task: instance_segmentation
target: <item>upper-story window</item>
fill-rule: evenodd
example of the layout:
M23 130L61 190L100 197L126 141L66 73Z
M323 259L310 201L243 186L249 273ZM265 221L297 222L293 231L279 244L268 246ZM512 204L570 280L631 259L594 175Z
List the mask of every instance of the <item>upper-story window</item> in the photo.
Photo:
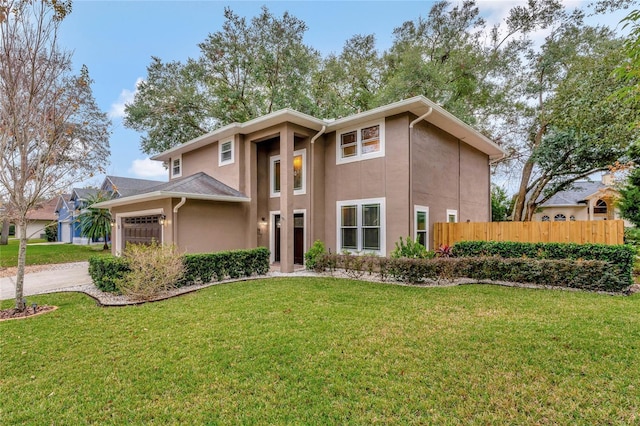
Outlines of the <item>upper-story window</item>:
M355 129L351 129L337 133L337 164L345 163L384 156L385 147L384 140L384 123L371 123Z
M180 177L182 173L182 156L175 158L171 158L171 174L172 178Z
M222 166L234 163L234 145L232 140L226 141L219 144L219 166Z
M299 150L294 151L293 159L294 195L306 194L306 149ZM280 172L281 168L280 155L276 156L272 156L270 160L270 193L271 197L279 197L281 189L281 176Z

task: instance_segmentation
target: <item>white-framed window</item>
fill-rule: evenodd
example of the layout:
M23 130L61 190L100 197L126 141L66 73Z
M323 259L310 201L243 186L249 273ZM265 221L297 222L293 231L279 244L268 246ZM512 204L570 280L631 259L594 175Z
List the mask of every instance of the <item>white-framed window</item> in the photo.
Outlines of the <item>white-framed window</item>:
M429 208L424 206L414 205L414 241L418 242L423 245L427 249L429 249Z
M371 158L383 157L385 155L384 126L384 121L366 124L355 129L349 129L337 132L336 149L336 163L340 164L363 160Z
M172 178L176 178L181 176L182 174L182 156L178 156L180 157L172 158L171 161L171 174Z
M566 221L566 216L564 214L560 213L554 216L554 221Z
M573 215L571 215L569 219L571 221L576 221L576 217Z
M458 221L458 214L457 210L449 209L447 209L446 212L446 222L449 223L457 223Z
M234 163L234 143L232 139L228 141L220 142L219 145L219 166L222 166Z
M543 215L541 219L541 221L545 222L549 222L550 221L550 217L547 215Z
M385 206L385 198L378 198L374 199L368 199L339 201L336 203L337 219L337 246L340 251L361 252L372 253L383 255L386 253L386 246L385 235L386 229Z
M294 151L293 155L294 195L301 195L306 193L306 149L303 149ZM280 164L280 155L270 157L270 197L279 197L281 189Z

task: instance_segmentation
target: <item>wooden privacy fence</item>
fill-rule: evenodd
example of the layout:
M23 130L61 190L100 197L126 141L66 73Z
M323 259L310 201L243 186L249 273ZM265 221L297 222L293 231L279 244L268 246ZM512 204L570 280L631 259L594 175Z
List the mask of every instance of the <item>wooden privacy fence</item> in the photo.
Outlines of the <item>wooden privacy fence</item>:
M624 222L620 220L604 220L600 221L538 222L500 222L434 223L434 247L436 248L442 245L451 245L459 241L503 241L526 242L550 242L618 244L624 244Z

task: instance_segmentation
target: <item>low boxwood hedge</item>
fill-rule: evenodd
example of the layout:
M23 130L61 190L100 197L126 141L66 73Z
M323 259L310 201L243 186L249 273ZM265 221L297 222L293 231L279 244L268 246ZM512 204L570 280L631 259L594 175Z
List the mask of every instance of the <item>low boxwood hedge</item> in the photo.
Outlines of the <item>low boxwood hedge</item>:
M593 260L608 262L609 273L618 277L617 279L632 285L632 273L636 250L628 245L581 244L571 243L533 243L478 241L463 241L456 243L453 247L453 254L457 257L486 257L497 256L503 258L527 258L536 259L580 261Z
M194 254L187 254L182 257L185 267L185 273L183 277L175 286L179 287L210 282L215 280L219 281L228 278L236 278L254 275L265 275L269 269L269 250L261 247L254 249L227 251L214 253ZM112 256L94 256L89 259L89 273L95 285L101 290L107 292L118 292L116 280L124 277L129 271L129 267L123 258Z
M321 259L321 265L329 270L342 269L349 277L358 278L366 274L377 274L383 280L390 278L396 281L413 284L434 281L444 281L462 278L468 278L480 281L499 281L538 285L574 288L592 291L623 292L631 285L626 277L616 274L611 267L610 262L601 260L535 259L526 257L518 258L504 258L493 256L421 259L409 258L389 258L369 256L356 256L348 254L325 254Z

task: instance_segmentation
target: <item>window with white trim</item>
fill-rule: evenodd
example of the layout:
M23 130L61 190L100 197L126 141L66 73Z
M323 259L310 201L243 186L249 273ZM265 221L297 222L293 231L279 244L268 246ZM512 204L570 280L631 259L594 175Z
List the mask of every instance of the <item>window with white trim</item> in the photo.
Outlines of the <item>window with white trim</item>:
M446 213L447 215L447 220L445 220L449 223L457 223L458 221L458 214L457 210L447 209Z
M545 222L549 222L550 221L550 217L547 215L543 215L541 219L541 221Z
M234 144L232 139L228 141L222 142L219 145L219 166L222 166L234 163Z
M181 176L182 172L181 161L182 163L182 157L180 156L181 157L173 158L171 160L171 172L172 178L176 178Z
M298 150L293 152L294 195L301 195L306 193L306 149ZM280 164L280 155L270 157L270 193L271 197L279 197L281 189Z
M560 213L554 216L554 221L562 221L562 222L566 221L566 216L564 214Z
M424 206L414 205L414 241L419 243L428 249L428 238L429 212L429 208Z
M353 252L365 252L379 254L385 254L385 198L379 198L377 199L370 199L343 201L337 201L337 245L340 251L346 250Z
M337 164L345 163L384 156L385 145L384 142L384 121L377 123L371 123L355 129L351 129L337 133L337 141L336 145L337 151Z

